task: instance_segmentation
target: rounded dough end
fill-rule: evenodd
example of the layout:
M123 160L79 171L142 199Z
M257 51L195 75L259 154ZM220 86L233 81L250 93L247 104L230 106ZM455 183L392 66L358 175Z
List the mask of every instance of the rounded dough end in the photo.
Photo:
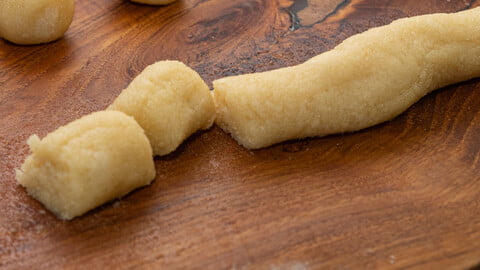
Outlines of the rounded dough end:
M175 150L188 136L201 129L208 129L213 123L215 116L215 107L208 87L198 73L181 62L175 61L161 61L149 66L139 75L122 92L108 109L121 111L134 117L144 130L151 143L154 155L165 155Z

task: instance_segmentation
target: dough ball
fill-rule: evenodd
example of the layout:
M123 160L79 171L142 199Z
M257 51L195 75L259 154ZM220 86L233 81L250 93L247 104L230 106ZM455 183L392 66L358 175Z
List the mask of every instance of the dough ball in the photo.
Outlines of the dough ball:
M20 170L17 170L17 181L26 188L29 194L41 202L61 219L71 219L84 213L104 203L127 194L134 189L151 183L155 176L155 172L151 147L141 127L136 123L134 119L120 112L110 111L103 111L90 114L59 128L42 139L34 135L27 140L32 153L25 161Z
M38 44L50 42L61 38L71 24L74 12L74 0L0 0L0 36L13 43L26 45L33 44Z
M149 66L139 75L130 84L117 98L109 108L111 110L118 110L134 117L144 130L151 143L154 155L165 155L175 150L186 138L199 129L207 129L212 125L215 115L215 107L208 87L202 79L195 71L178 61L161 61Z
M154 5L166 5L174 2L177 0L130 0L133 2L145 4Z
M302 64L266 72L229 77L214 81L214 98L217 110L217 124L232 135L241 145L252 149L264 147L287 140L356 131L394 118L432 90L448 85L480 76L480 7L453 14L435 14L397 20L389 25L372 29L368 31L351 37L332 50L314 57Z

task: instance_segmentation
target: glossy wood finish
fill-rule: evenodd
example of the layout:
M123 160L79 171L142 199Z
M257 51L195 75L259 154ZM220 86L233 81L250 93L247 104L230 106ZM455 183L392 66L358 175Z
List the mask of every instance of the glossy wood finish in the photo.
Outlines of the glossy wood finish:
M78 0L74 23L63 40L40 46L19 47L0 40L0 269L100 269L111 268L160 269L370 269L374 268L461 269L472 267L480 262L480 83L478 79L442 89L426 97L393 121L355 133L283 143L263 150L249 151L241 147L217 127L195 135L171 155L156 159L157 177L153 184L70 222L60 222L15 183L14 173L28 153L25 141L32 132L41 136L82 115L105 108L145 66L159 60L177 59L196 69L208 83L223 76L266 70L296 64L332 48L348 36L402 17L438 12L452 12L480 5L477 1L467 0L389 1L355 0L348 1L320 0L182 0L165 7L142 6L119 0L100 1Z

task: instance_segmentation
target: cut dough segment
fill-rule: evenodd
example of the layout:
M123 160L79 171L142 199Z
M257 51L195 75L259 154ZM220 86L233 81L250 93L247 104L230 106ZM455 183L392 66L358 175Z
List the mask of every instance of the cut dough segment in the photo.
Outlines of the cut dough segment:
M133 2L145 4L154 5L166 5L174 2L177 0L130 0Z
M28 141L32 153L17 172L17 181L27 189L28 193L41 202L61 219L71 219L84 213L110 200L120 197L141 186L150 184L154 178L155 172L150 145L142 129L133 118L117 111L102 111L85 116L64 126L49 134L41 140L36 135L32 135Z
M397 20L389 25L372 29L347 39L333 50L319 55L299 65L261 73L222 78L213 82L214 88L213 94L217 112L217 124L232 135L239 143L250 149L261 148L287 140L355 131L392 119L432 90L451 84L480 76L480 7L454 14L435 14Z
M208 87L202 79L195 71L178 61L161 61L149 66L139 75L122 92L108 109L121 111L134 117L144 130L151 143L154 155L165 155L175 150L186 138L199 129L207 129L212 125L215 117L215 107Z
M22 44L24 45L45 43L53 41L62 37L69 27L72 21L74 12L74 0L0 0L0 37L17 44Z

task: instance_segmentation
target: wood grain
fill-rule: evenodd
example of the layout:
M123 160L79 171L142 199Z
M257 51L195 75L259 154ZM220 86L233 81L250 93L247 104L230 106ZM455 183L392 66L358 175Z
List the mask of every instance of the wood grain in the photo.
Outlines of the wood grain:
M347 37L402 17L438 12L452 12L479 6L476 0L385 1L359 0L243 0L182 0L162 8L134 4L120 0L98 1L78 1L74 22L63 40L45 45L20 47L0 40L0 269L7 269L143 269L370 269L374 268L415 269L466 269L480 262L480 80L474 80L445 88L426 97L394 120L356 133L290 142L253 152L242 148L218 128L196 134L171 155L156 159L157 178L153 184L70 222L58 221L15 183L14 173L28 153L25 141L33 132L42 136L62 125L85 114L105 108L145 66L159 60L177 59L194 68L208 82L224 76L267 70L299 63L317 54L330 49Z

